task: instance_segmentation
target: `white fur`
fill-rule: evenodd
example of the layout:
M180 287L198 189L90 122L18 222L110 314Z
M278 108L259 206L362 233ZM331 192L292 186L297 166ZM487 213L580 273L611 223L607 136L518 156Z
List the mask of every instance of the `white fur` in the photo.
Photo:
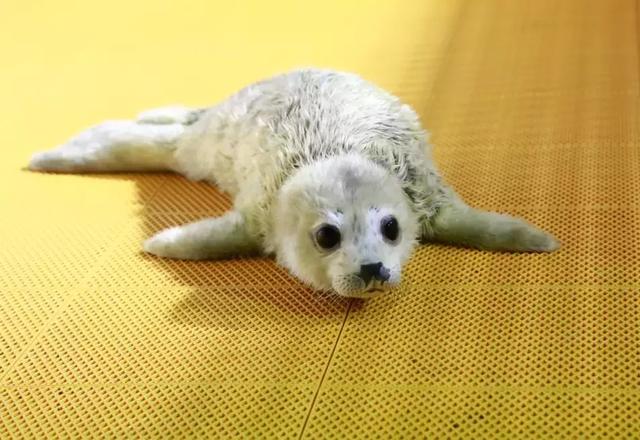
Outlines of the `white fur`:
M551 251L559 246L553 237L517 218L471 209L443 181L430 158L427 136L413 110L386 92L352 74L310 69L291 72L252 85L207 110L192 110L179 106L162 108L142 113L136 122L121 121L104 124L84 132L56 150L35 155L30 164L31 169L75 172L167 169L179 172L192 179L209 181L234 196L234 210L221 218L209 219L158 233L144 244L145 251L161 256L192 259L219 258L258 251L277 255L277 261L311 286L349 296L371 296L380 288L387 288L400 282L401 268L413 249L416 239L445 241L490 249L529 251ZM312 232L323 222L338 226L343 237L338 249L325 253L315 245ZM361 265L382 262L391 275L387 282L373 281L367 286L358 274ZM397 244L385 241L380 232L380 221L390 214L397 218L402 234Z
M171 124L175 123L179 124L188 125L196 121L198 117L199 112L181 105L174 105L145 111L139 114L136 119L136 122L147 124Z

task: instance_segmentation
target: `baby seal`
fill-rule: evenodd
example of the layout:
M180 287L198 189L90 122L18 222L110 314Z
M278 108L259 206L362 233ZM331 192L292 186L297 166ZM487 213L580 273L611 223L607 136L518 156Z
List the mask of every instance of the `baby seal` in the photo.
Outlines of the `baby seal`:
M143 243L145 251L158 256L181 259L218 259L257 253L275 255L279 263L304 282L317 289L333 291L345 297L371 297L399 284L401 271L417 242L444 242L491 250L516 251L554 251L559 245L552 236L522 220L507 215L482 211L468 206L441 177L431 159L427 135L414 111L390 94L353 74L307 68L283 74L247 87L212 108L194 110L178 106L146 111L134 121L110 121L86 130L54 150L33 155L29 169L64 172L175 171L191 179L208 181L233 196L233 209L225 215L163 230Z

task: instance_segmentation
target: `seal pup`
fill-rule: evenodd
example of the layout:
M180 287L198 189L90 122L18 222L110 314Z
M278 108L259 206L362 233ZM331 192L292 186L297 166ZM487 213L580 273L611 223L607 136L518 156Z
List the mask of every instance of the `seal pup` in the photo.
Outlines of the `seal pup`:
M144 250L157 256L181 259L218 259L258 253L275 255L277 262L311 287L349 297L372 297L399 284L402 268L418 241L424 243L438 241L490 250L513 251L553 251L559 247L554 237L519 218L469 207L441 177L432 161L427 136L416 113L399 99L354 74L306 68L283 74L248 86L214 107L193 110L182 106L160 108L141 113L135 121L109 121L86 130L54 150L34 154L28 166L32 170L70 172L175 171L190 179L211 182L233 197L233 209L221 216L163 230L144 242Z

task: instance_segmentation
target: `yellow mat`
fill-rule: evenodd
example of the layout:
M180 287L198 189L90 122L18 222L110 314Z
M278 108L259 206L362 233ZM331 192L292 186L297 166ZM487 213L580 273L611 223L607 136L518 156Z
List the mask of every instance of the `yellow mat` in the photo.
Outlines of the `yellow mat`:
M175 436L310 438L399 437L640 437L640 129L637 6L632 0L468 0L274 2L143 1L81 2L64 0L39 2L3 1L0 13L0 437ZM50 148L84 127L109 118L129 118L140 110L177 102L197 106L216 102L249 82L294 67L312 65L356 71L414 105L433 134L436 160L449 181L475 206L521 215L559 236L564 248L553 255L494 254L434 245L420 248L406 269L403 289L396 295L370 301L331 300L312 294L267 259L226 262L175 262L146 257L139 251L142 239L161 228L225 211L230 201L212 188L169 175L69 176L28 173L22 169L32 151Z

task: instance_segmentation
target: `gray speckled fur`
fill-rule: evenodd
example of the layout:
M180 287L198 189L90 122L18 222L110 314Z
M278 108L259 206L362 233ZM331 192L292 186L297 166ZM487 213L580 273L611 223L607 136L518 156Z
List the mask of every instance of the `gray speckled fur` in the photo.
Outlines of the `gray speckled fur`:
M423 239L428 240L432 234L431 220L439 207L452 201L457 196L443 182L430 158L430 148L424 131L415 112L392 95L352 74L310 69L291 72L249 86L201 115L199 120L188 129L180 143L177 155L179 170L193 179L205 179L215 183L236 197L236 208L247 215L261 236L269 235L268 210L279 187L297 168L331 156L355 152L368 158L398 176L419 217ZM208 133L216 133L213 146Z

